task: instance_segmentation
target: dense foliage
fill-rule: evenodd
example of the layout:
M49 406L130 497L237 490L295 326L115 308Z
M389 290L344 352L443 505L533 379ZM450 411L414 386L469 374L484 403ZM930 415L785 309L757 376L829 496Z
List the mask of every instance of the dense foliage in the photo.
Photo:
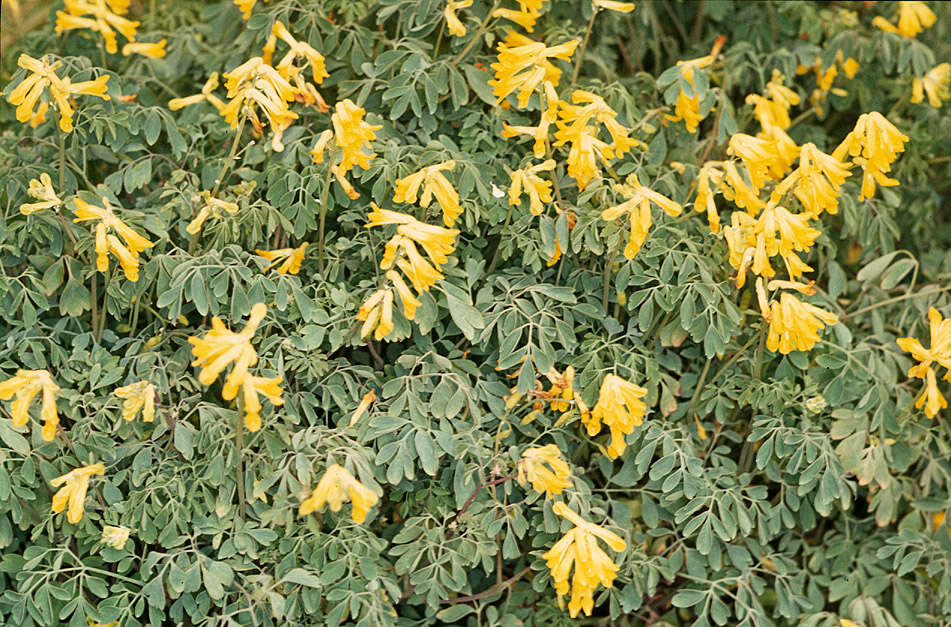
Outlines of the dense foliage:
M888 2L683 1L622 3L599 0L237 0L4 2L0 119L0 311L0 623L12 625L408 625L413 624L946 625L951 612L951 412L940 404L951 388L951 125L946 106L951 20L949 5ZM796 231L760 232L769 219Z

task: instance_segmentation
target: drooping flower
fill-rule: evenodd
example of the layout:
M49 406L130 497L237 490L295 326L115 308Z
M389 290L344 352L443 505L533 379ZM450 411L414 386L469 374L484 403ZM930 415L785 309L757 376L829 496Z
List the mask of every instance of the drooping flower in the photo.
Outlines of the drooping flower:
M353 427L376 399L375 391L371 390L362 397L362 398L357 407L351 415L348 427Z
M222 210L232 214L236 213L240 209L236 203L215 198L211 196L209 191L202 191L200 197L204 202L196 215L186 227L186 232L192 235L198 234L209 216L219 217Z
M154 59L163 58L166 54L165 48L167 41L165 38L157 42L145 43L129 43L124 45L122 49L122 55L127 56L134 54L139 54Z
M951 90L948 89L951 82L951 63L945 62L934 67L921 78L915 77L913 81L913 93L911 103L921 103L926 92L929 104L935 108L940 108L945 100L951 98Z
M198 379L203 385L211 385L228 365L234 364L222 390L222 396L225 401L234 399L247 374L249 368L257 363L258 357L251 341L258 326L268 312L265 303L257 303L252 307L248 321L240 332L231 332L217 316L212 318L212 329L202 337L189 337L187 341L193 345L192 352L195 359L191 364L200 368Z
M237 6L242 13L243 20L247 20L250 18L253 8L256 4L256 0L234 0L233 4Z
M102 529L101 537L100 541L105 545L121 550L125 546L130 534L130 528L123 526L115 526L105 525Z
M736 133L729 140L728 154L740 157L750 175L753 194L758 194L760 188L769 180L778 180L782 178L785 172L786 159L777 152L776 144L767 140L741 133Z
M385 276L393 285L400 297L403 307L404 316L409 320L413 320L415 316L415 311L422 304L406 284L398 273L393 270L387 270Z
M152 423L155 412L155 401L156 391L154 385L148 381L143 380L115 389L114 396L124 399L122 416L125 421L132 421L141 409L143 421Z
M518 464L517 477L519 484L524 486L527 482L531 482L533 489L537 492L546 494L546 499L558 494L570 485L569 478L571 474L569 465L562 459L561 451L556 444L549 444L544 446L531 448L525 450Z
M106 92L109 75L103 75L93 80L73 83L67 75L61 78L54 71L61 65L60 61L50 63L44 59L39 60L22 53L18 59L18 66L30 72L8 95L8 101L16 107L16 119L20 122L31 121L31 125L35 126L44 120L49 104L39 99L47 89L50 97L55 104L60 115L59 127L64 133L72 132L72 118L74 111L71 101L73 95L90 95L109 101L110 97Z
M743 212L734 212L731 216L731 225L723 229L730 252L729 262L737 271L737 288L743 287L747 270L752 270L755 275L769 278L775 275L775 271L768 261L778 254L782 259L791 278L795 279L813 269L800 260L797 254L810 249L821 232L808 225L810 214L795 214L771 201L756 220Z
M739 207L745 209L751 216L755 216L765 205L758 195L747 183L734 163L730 161L724 165L724 175L720 189L724 196Z
M629 2L622 2L614 0L592 0L594 6L598 7L598 8L610 10L622 13L631 13L635 8L635 3Z
M579 611L584 611L585 615L590 616L593 608L593 595L599 583L607 588L611 587L619 568L601 548L597 540L601 539L613 550L618 552L626 550L626 543L620 536L598 525L588 522L562 502L553 504L553 511L576 526L569 531L542 556L550 570L557 594L561 597L571 591L571 596L568 607L572 618L577 617Z
M549 129L551 125L556 122L558 115L558 108L561 103L554 86L551 82L545 81L543 85L543 89L545 96L545 105L541 114L539 125L535 127L527 126L512 126L503 121L503 128L501 135L507 139L519 135L527 135L534 138L533 152L536 158L544 157L548 149Z
M779 297L779 301L767 301L762 278L757 278L757 294L764 319L769 325L766 346L769 351L778 351L784 355L794 351L810 351L819 340L818 331L838 322L838 316L811 304L803 302L788 292L782 292ZM802 289L807 286L786 282L772 281L767 286L768 290L789 285Z
M336 512L340 510L344 502L351 501L353 505L352 516L353 521L358 524L364 522L369 511L380 499L374 492L359 481L344 468L337 464L332 464L327 469L311 496L302 502L299 508L299 515L307 515L322 508L325 503L329 503L331 511Z
M552 171L556 166L556 162L550 159L541 163L514 171L510 174L511 182L509 189L509 205L518 205L520 201L523 191L528 194L530 203L530 210L533 215L541 215L544 211L544 203L552 202L552 183L541 178L537 173L543 171Z
M112 0L64 0L64 11L57 11L57 19L54 31L59 34L67 30L80 29L88 29L101 34L105 41L106 51L112 54L117 53L116 30L120 33L131 43L135 42L135 37L139 22L122 17L128 10L128 2L119 2Z
M333 166L331 170L351 199L359 198L359 194L346 179L346 174L358 165L365 169L369 167L369 159L376 157L375 153L366 154L363 150L363 144L370 148L370 141L376 138L375 131L381 129L382 125L371 125L364 121L365 109L356 106L349 98L336 103L331 119L334 130L334 141L342 153L341 161Z
M447 0L446 5L443 12L449 32L454 36L459 37L465 36L468 31L456 14L456 10L467 8L472 5L472 0Z
M931 27L936 21L936 16L924 2L917 0L902 0L898 2L899 8L898 22L897 27L881 16L874 17L872 24L886 32L896 33L905 37L913 37L927 28Z
M262 407L258 395L264 395L273 406L283 406L282 389L279 384L283 381L281 377L259 377L247 373L244 378L242 384L244 419L245 425L250 432L257 432L261 426L260 411Z
M173 111L207 100L220 112L225 107L225 103L212 92L219 86L219 77L217 72L213 72L209 77L204 84L199 94L178 98L171 99L168 103L169 109Z
M58 491L53 495L51 508L53 513L61 513L68 505L67 518L68 522L75 524L82 519L84 512L84 503L90 479L92 475L103 475L105 470L104 464L100 462L94 464L78 468L51 480L50 484L54 487L59 487Z
M95 232L95 250L97 257L97 270L105 273L109 268L108 252L116 256L128 280L134 282L138 281L139 265L139 253L151 247L155 244L137 233L116 216L108 200L102 196L103 206L94 206L75 196L73 200L76 206L74 222L76 223L98 219ZM110 229L119 235L125 243L109 231Z
M904 151L904 143L910 139L903 134L881 114L873 111L860 116L854 128L832 154L834 158L841 161L845 159L846 155L850 155L855 163L862 166L864 172L862 186L859 200L870 198L875 194L876 185L889 186L898 185L898 181L887 176L892 164L899 153Z
M0 383L0 399L9 401L15 394L16 398L11 407L11 414L13 427L25 427L29 421L28 410L33 399L41 390L43 394L40 416L45 423L40 433L45 441L52 441L54 437L59 420L55 398L60 388L53 381L50 373L45 370L18 370L14 376Z
M40 174L40 179L31 179L27 191L28 195L35 199L41 201L36 203L24 203L19 208L20 213L24 215L29 215L38 211L60 205L62 202L56 194L52 186L50 175L44 172Z
M696 92L694 81L695 70L711 65L715 59L718 48L712 54L686 61L678 61L677 65L680 69L680 75L694 90L694 95L687 95L682 89L679 93L675 105L674 115L665 115L666 119L674 122L683 120L687 131L691 133L697 132L698 126L704 116L700 114L699 107L700 102Z
M270 64L278 39L283 40L291 49L274 68L287 79L297 73L290 70L296 58L301 57L307 61L311 69L312 79L318 85L322 83L324 78L330 77L326 69L324 56L307 43L296 39L281 21L277 20L273 25L271 33L263 49L262 57L265 63Z
M491 15L495 17L509 20L514 22L530 33L533 32L534 26L541 13L541 6L544 0L518 0L519 4L519 9L496 8Z
M607 221L613 221L625 214L629 214L631 225L631 231L629 240L624 250L624 254L627 259L633 259L646 239L647 234L652 223L651 210L651 203L658 205L671 217L681 214L682 206L659 193L641 185L636 175L631 173L624 185L615 185L615 190L627 197L627 201L603 211L600 218Z
M557 85L561 72L552 65L549 59L558 59L569 61L578 44L577 39L550 47L521 35L510 33L506 39L498 44L498 61L490 66L495 72L495 78L487 83L493 87L493 94L501 101L513 92L518 91L518 107L525 108L536 87L544 81Z
M710 230L715 234L720 231L720 219L715 202L715 192L718 187L723 176L723 172L709 164L704 164L700 169L698 176L697 195L694 205L696 211L706 213Z
M633 432L634 428L641 425L647 406L641 399L647 394L647 390L612 374L607 374L602 382L598 400L588 420L582 414L582 419L590 436L597 435L600 431L602 423L610 429L611 437L608 453L611 458L618 458L626 449L625 436Z
M396 181L394 196L394 202L415 203L421 184L423 188L422 194L419 198L419 205L424 208L428 208L434 196L442 209L444 225L451 227L462 211L459 201L459 195L442 173L446 170L453 170L455 166L455 160L450 160L425 167L414 173Z
M361 337L366 338L372 330L377 341L381 340L389 334L394 328L392 317L393 291L387 288L381 288L372 293L361 306L356 315L356 319L364 322L361 329Z
M398 224L397 233L419 244L435 264L442 265L448 261L448 255L454 251L454 241L460 230L440 227L423 223L409 215L382 209L371 202L371 212L368 216L368 221L366 228L390 224ZM381 268L385 269L389 268L381 263Z
M299 91L273 67L263 61L263 57L254 57L222 76L226 79L225 85L229 102L220 109L221 114L232 128L237 128L239 118L242 113L246 115L257 132L263 128L258 112L259 110L267 120L273 133L271 145L275 152L282 152L284 147L282 143L283 133L299 116L288 108L288 103L293 102Z
M932 419L940 409L948 406L946 400L938 389L935 367L939 366L947 369L943 378L951 383L951 318L944 319L935 307L929 307L930 347L926 350L918 339L907 337L897 339L898 345L905 351L910 352L913 358L919 362L909 370L908 376L926 380L926 386L916 403L917 408L925 407L925 414Z
M309 242L305 242L295 248L286 248L271 250L266 250L256 249L255 253L272 262L263 270L266 271L278 264L277 271L281 274L298 274L305 256L305 252Z
M808 213L817 218L823 211L833 214L837 213L839 189L850 174L847 164L821 151L812 143L806 143L801 148L799 167L795 174L797 179L794 193Z

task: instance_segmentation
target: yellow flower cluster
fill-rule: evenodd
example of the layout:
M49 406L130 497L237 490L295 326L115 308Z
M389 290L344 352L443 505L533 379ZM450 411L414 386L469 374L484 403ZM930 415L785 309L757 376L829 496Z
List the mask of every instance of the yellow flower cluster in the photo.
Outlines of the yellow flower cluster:
M40 179L31 179L27 191L28 195L35 199L41 201L36 203L24 203L19 208L20 213L24 215L30 215L38 211L58 206L62 204L62 202L55 193L50 176L46 172L40 174Z
M550 203L552 199L552 183L544 180L538 175L539 172L555 170L556 163L552 158L541 163L516 170L510 173L511 182L508 192L510 205L517 206L520 202L523 191L528 194L531 214L538 216L544 212L544 203Z
M141 410L144 422L153 422L155 413L155 401L156 391L154 385L148 381L142 380L116 389L113 394L119 398L124 399L122 416L125 421L132 421Z
M117 53L116 31L122 34L130 43L135 41L135 37L139 22L130 20L121 16L128 12L129 0L64 0L65 11L57 11L57 19L54 30L58 34L68 30L85 29L100 33L104 39L106 51L112 54Z
M392 317L393 313L394 291L399 294L406 320L413 320L416 309L421 303L399 273L393 270L394 266L403 271L417 293L428 291L436 281L445 277L438 269L448 261L448 255L454 251L454 240L459 231L423 223L407 214L381 209L371 202L372 210L368 217L366 228L394 224L398 225L397 232L386 245L383 258L380 264L390 285L374 291L361 306L357 314L357 319L363 322L361 337L367 337L373 330L375 339L380 340L387 336L394 328ZM426 254L428 261L417 249L418 244Z
M331 511L336 512L340 510L344 502L348 501L352 503L352 518L355 523L362 523L373 506L379 501L379 497L370 489L359 481L343 467L337 464L332 464L327 469L309 498L305 499L299 507L299 515L307 515L322 508L325 503L329 503Z
M913 81L913 93L911 99L911 103L919 103L923 101L925 94L927 94L929 105L935 108L940 108L945 100L951 98L951 90L949 86L951 82L951 63L944 62L934 67L921 78L915 77Z
M81 520L84 514L84 503L90 480L93 475L103 475L106 467L100 462L75 469L50 481L51 486L60 488L52 497L52 513L59 513L66 509L68 503L67 518L68 522L75 524Z
M832 154L835 159L842 160L848 155L854 163L862 167L864 173L859 200L871 198L875 194L876 185L889 186L898 185L898 181L886 176L899 153L904 151L904 143L910 140L878 112L873 111L860 116L854 128Z
M211 196L210 192L206 191L202 191L199 198L203 201L199 211L187 226L185 231L191 235L195 235L200 232L207 219L212 216L218 217L221 211L225 211L231 214L235 213L240 209L236 203L222 200Z
M262 303L257 303L252 308L247 324L240 332L230 331L218 317L212 317L212 329L202 337L189 337L188 341L193 345L192 353L196 360L191 365L201 367L198 380L205 385L211 385L228 365L233 364L222 390L222 398L227 401L234 399L240 389L242 393L245 426L253 433L261 428L259 393L264 395L275 406L283 405L281 377L260 377L250 374L249 369L257 363L258 356L251 342L257 327L266 315L267 307Z
M285 248L273 250L266 250L256 249L255 253L272 262L265 268L265 272L277 264L277 271L281 274L298 274L305 256L305 252L309 242L305 242L298 247L294 248Z
M883 17L877 15L873 20L873 25L886 32L898 34L904 37L914 37L919 33L933 25L936 21L936 16L924 2L917 0L900 0L898 4L898 20L897 27Z
M424 187L419 200L419 207L428 208L434 196L440 206L444 224L451 228L462 211L459 201L459 195L442 173L445 170L452 170L456 167L454 159L426 167L415 173L396 181L393 202L416 203L420 186Z
M585 520L568 506L561 502L553 504L553 511L575 525L548 551L542 556L551 572L558 596L572 592L568 607L571 618L577 617L580 610L590 617L593 606L593 595L599 584L607 588L612 587L618 567L600 546L597 540L601 539L614 551L618 552L626 550L626 542L618 535L600 526Z
M517 468L517 479L520 485L525 485L529 481L536 492L543 493L549 498L560 493L571 484L569 480L571 475L570 466L562 459L560 450L556 444L549 444L544 446L526 449L523 454Z
M372 140L376 138L375 131L381 129L382 125L371 125L364 120L365 110L348 99L336 102L331 119L333 130L327 129L321 133L311 153L314 162L320 164L323 160L323 154L330 140L334 139L335 143L341 154L340 162L331 166L330 170L344 190L351 199L357 199L359 195L345 176L358 164L364 169L369 168L369 160L376 156L375 153L368 154L363 151L364 143L369 147Z
M645 241L652 222L651 207L652 203L658 205L671 217L681 214L682 206L666 197L640 184L636 175L632 173L628 178L625 184L615 184L613 189L627 199L623 203L607 209L601 213L601 219L608 221L613 221L626 214L629 216L631 227L630 236L623 255L628 259L633 259Z
M818 115L823 115L824 111L823 106L827 99L830 92L837 95L843 96L847 94L845 90L833 87L834 80L838 75L838 68L841 67L843 73L847 79L853 78L861 66L856 60L850 57L843 60L842 50L838 50L834 63L828 67L823 67L821 57L816 57L813 66L797 65L796 74L801 75L812 71L816 79L816 86L810 97L810 103Z
M11 407L12 425L17 428L26 426L29 420L28 410L35 396L42 390L41 418L45 421L41 433L44 441L53 441L59 420L56 404L56 395L60 388L55 384L50 373L45 370L18 370L14 376L0 383L0 399L9 401L15 394L16 398Z
M513 22L517 24L528 32L533 32L535 23L541 14L541 9L545 0L517 0L519 9L497 8L491 13L492 17L502 18Z
M930 346L927 350L918 339L906 337L897 339L898 345L905 351L911 353L913 358L919 362L909 370L908 376L926 380L925 388L917 400L916 408L924 408L927 416L932 419L940 409L949 407L947 401L938 388L936 366L945 368L944 380L951 383L951 318L946 319L933 307L929 307Z
M561 70L551 63L550 59L570 60L578 44L577 40L570 41L550 47L513 31L509 33L505 39L498 44L498 61L490 66L495 72L495 78L487 83L493 87L493 93L500 102L513 92L518 91L517 103L520 108L525 108L536 88L544 81L556 86L560 80Z
M607 374L602 382L598 401L587 420L582 413L582 420L586 427L589 435L594 436L600 432L602 424L608 427L612 436L608 449L608 455L613 459L619 457L626 449L625 436L633 432L634 428L641 425L647 406L641 399L647 394L647 390L613 374Z
M73 200L76 206L74 222L78 223L98 219L95 232L95 252L97 256L97 270L105 273L109 268L108 253L110 252L117 257L127 279L133 282L138 281L139 265L139 253L153 246L153 242L137 233L116 216L107 198L102 198L103 207L92 205L75 196ZM110 229L122 237L122 242Z
M79 95L95 96L107 100L111 99L106 92L109 75L103 75L91 81L72 83L68 75L61 78L54 72L61 65L60 61L50 63L46 59L40 60L21 53L17 65L31 73L8 95L9 102L16 107L16 118L20 123L29 122L33 128L43 122L50 103L40 98L47 90L60 115L59 126L62 132L69 133L73 128L72 118L74 111L71 101L72 96Z

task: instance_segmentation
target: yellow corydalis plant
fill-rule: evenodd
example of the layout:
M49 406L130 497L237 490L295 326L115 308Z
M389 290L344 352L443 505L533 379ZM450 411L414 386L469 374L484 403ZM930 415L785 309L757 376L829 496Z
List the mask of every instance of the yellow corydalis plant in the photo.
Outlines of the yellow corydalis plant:
M271 250L266 250L256 249L255 253L272 262L264 270L265 272L271 268L277 265L277 271L281 274L298 274L305 256L305 252L309 242L305 242L295 248L286 248Z
M900 0L898 4L898 20L897 27L883 17L877 15L873 20L873 25L886 32L898 34L904 37L913 37L924 30L931 27L937 20L936 16L924 2L917 0Z
M459 201L459 195L442 173L444 171L452 171L456 165L454 160L449 160L444 162L425 167L415 173L396 180L393 202L415 203L421 186L423 190L419 200L419 207L428 208L434 196L440 206L444 224L451 228L462 211Z
M842 161L847 155L851 157L853 162L863 168L863 178L859 200L870 198L875 194L876 185L889 186L899 185L898 181L887 176L892 164L899 153L904 151L904 144L910 139L902 133L881 114L873 111L860 116L854 128L832 154L835 159Z
M41 432L44 441L53 441L59 420L56 404L56 395L60 388L54 382L50 373L46 370L18 370L14 376L0 383L0 399L8 400L16 396L10 410L13 426L18 428L26 426L29 420L29 407L36 395L42 391L42 403L40 416L44 422Z
M259 109L269 123L273 135L271 144L274 152L282 152L284 148L282 141L283 133L299 116L288 108L288 103L294 102L297 92L296 88L273 67L266 63L262 57L254 57L230 71L222 74L230 101L221 108L220 113L232 128L237 128L240 116L246 116L251 122L256 132L261 132L263 125L257 112Z
M64 0L64 11L57 11L57 19L54 29L57 34L76 29L87 29L101 34L104 39L106 51L112 54L117 53L116 30L120 33L131 43L135 41L136 32L140 22L121 17L128 12L129 0Z
M109 269L108 252L116 256L128 280L134 282L138 281L139 265L139 253L153 246L153 242L138 234L115 214L110 203L105 197L101 198L103 206L92 205L75 196L73 200L76 208L73 222L77 223L94 220L98 220L95 230L95 252L97 256L97 271L104 273ZM123 242L114 233L109 231L113 231L121 237Z
M474 0L447 0L443 12L445 23L451 35L461 37L466 35L467 29L456 14L457 10L470 7Z
M746 103L754 105L754 115L764 129L772 126L776 126L784 130L789 128L791 124L789 109L793 106L800 104L801 99L798 94L783 84L784 76L777 70L773 70L771 80L766 84L766 95L751 94L746 97Z
M250 375L249 368L257 364L258 356L251 342L256 329L267 313L267 306L260 302L253 306L247 323L240 332L231 332L217 316L212 318L212 329L202 337L189 337L188 341L193 345L192 352L195 359L191 364L200 368L198 379L203 385L211 385L226 367L233 365L222 389L222 398L227 401L233 400L241 389L245 415L245 426L252 432L259 430L261 425L259 414L261 406L257 396L263 393L274 406L283 404L280 385L281 377L267 378Z
M530 203L529 207L532 214L536 216L544 214L544 203L552 203L552 182L543 180L537 173L554 170L557 164L552 158L541 163L513 171L510 175L511 182L508 192L509 204L515 206L519 204L523 191L528 194Z
M8 101L16 107L16 119L22 123L29 122L34 127L45 121L45 114L49 107L49 102L41 100L44 90L48 92L60 115L59 127L63 133L70 133L73 127L72 119L74 111L71 100L74 95L89 95L109 100L110 96L106 93L109 76L103 75L93 80L73 83L69 76L59 77L54 71L61 66L62 61L48 62L45 57L41 60L22 53L18 59L17 65L31 73L8 94Z
M303 67L298 67L294 64L298 57L302 58L310 65L312 81L319 86L329 75L325 66L325 57L307 43L296 40L281 21L275 21L270 35L264 47L262 57L267 64L271 64L272 55L275 52L278 38L286 43L290 49L275 67L278 73L297 87L297 98L306 105L314 105L323 113L330 109L315 86L303 79Z
M764 280L759 276L756 285L757 296L764 320L769 324L766 346L769 351L777 351L784 355L794 351L810 351L819 340L818 331L839 321L837 316L816 306L801 301L789 292L780 292L778 301L769 299L766 293L766 289L772 290L782 288L791 289L811 296L815 291L811 284L788 281L771 281L764 286Z
M366 154L363 150L364 144L372 150L370 142L376 138L375 131L381 129L382 125L371 125L364 120L365 110L348 99L336 102L331 119L333 130L327 129L320 134L311 153L314 163L323 163L323 153L332 138L341 154L341 159L337 164L331 165L330 170L346 193L352 199L358 199L360 195L346 178L346 174L359 164L364 169L369 168L369 160L375 157L375 153Z
M159 41L151 43L129 43L124 45L122 49L122 55L127 56L133 54L137 54L155 59L162 58L166 55L165 47L167 42L166 38Z
M529 33L533 32L535 23L541 14L541 10L544 0L517 0L519 7L518 9L498 8L493 11L491 16L508 20L517 24Z
M624 249L624 256L628 259L633 259L645 241L652 222L651 209L651 203L655 204L662 208L669 216L678 216L682 210L682 206L668 198L640 184L636 175L632 173L628 178L625 184L615 184L614 190L628 199L620 204L605 210L601 214L601 219L613 222L623 215L629 215L631 227L630 236L627 244Z
M635 3L627 2L622 2L614 0L592 0L592 4L596 7L602 9L609 10L621 13L631 13L635 8Z
M113 393L116 397L123 399L122 416L125 421L133 421L141 410L143 422L150 422L154 421L156 389L153 384L145 380L143 380L115 389Z
M543 85L543 93L545 97L545 105L542 111L539 125L535 127L527 126L513 126L504 121L502 122L503 128L501 132L501 137L510 138L520 135L526 135L532 137L535 141L533 147L534 157L539 158L545 156L549 148L549 127L556 122L558 116L559 98L554 86L551 82L545 81Z
M912 357L919 362L908 371L908 376L925 380L925 387L916 402L916 409L924 407L926 416L933 419L940 409L949 407L947 401L938 388L936 366L945 367L944 381L951 382L951 318L944 319L938 310L929 306L930 348L926 349L918 339L908 337L898 338L897 343L905 351L911 353Z
M602 423L610 429L611 441L607 450L609 457L616 460L626 449L625 436L633 432L634 428L641 425L646 411L646 405L641 399L647 394L647 390L613 374L607 374L602 382L597 403L588 417L583 412L581 417L589 435L594 436L600 432Z
M62 202L53 188L50 176L45 172L40 174L39 180L35 179L30 180L27 194L40 202L34 203L25 203L19 206L20 213L24 215L29 215L42 210L59 206Z
M560 79L561 71L551 63L548 59L559 59L569 61L579 42L574 40L550 47L515 32L510 32L506 38L498 44L498 61L490 66L495 72L495 78L487 82L493 89L493 93L500 102L513 92L518 91L517 101L520 108L525 108L531 96L542 82L546 81L556 85Z
M68 503L67 518L68 522L75 524L81 520L84 514L84 504L90 480L93 475L103 475L106 467L100 462L78 468L51 480L50 484L54 487L59 487L58 491L53 495L51 509L53 513L59 513L66 509Z
M130 528L123 526L115 526L105 525L102 529L100 540L103 544L120 550L125 546L130 534Z
M698 126L704 117L699 110L700 100L696 93L695 76L696 71L712 65L726 41L725 37L721 35L715 42L710 54L694 59L678 61L676 65L678 69L679 78L686 82L690 87L693 93L688 95L681 85L675 105L674 115L666 114L665 119L672 122L683 121L688 132L693 133L697 132Z
M170 110L175 111L185 107L205 101L211 103L219 112L225 107L225 103L212 92L219 86L219 76L217 72L213 72L206 81L203 86L200 93L185 97L172 99L167 103Z
M333 464L328 467L323 476L309 498L305 499L299 507L299 515L304 516L321 509L325 503L329 503L331 511L336 512L340 511L344 502L348 501L352 502L352 520L359 524L364 522L369 511L379 501L379 497L370 489L359 481L343 467L337 464Z
M207 219L212 216L219 217L223 211L233 214L239 210L239 206L233 202L226 201L213 197L209 191L202 191L200 196L195 196L195 198L202 201L202 205L195 217L190 221L186 228L186 232L191 235L195 235L200 232Z
M562 453L556 444L549 444L544 446L530 448L525 450L517 466L517 482L523 486L530 482L534 491L545 494L548 499L560 493L571 484L569 480L571 474L570 467L562 458Z
M571 591L571 596L568 606L570 615L574 619L581 610L589 617L593 608L593 595L599 584L607 588L612 587L618 567L599 545L598 539L603 540L613 551L620 552L626 549L626 542L616 534L584 519L564 503L558 502L553 505L553 511L576 526L570 530L542 556L551 572L557 594L561 597Z
M923 101L925 94L927 94L929 105L935 108L939 108L943 105L943 101L951 98L951 91L948 86L951 82L951 63L941 63L933 68L921 78L917 77L913 78L912 103L919 103Z

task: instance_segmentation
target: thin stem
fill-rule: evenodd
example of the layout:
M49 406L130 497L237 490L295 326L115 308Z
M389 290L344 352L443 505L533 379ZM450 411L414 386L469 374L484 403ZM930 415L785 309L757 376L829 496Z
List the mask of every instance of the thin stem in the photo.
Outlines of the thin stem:
M224 181L225 176L232 163L234 160L243 131L246 120L243 116L239 122L237 128L230 150L229 154L219 171L214 188L211 193L212 198L216 196ZM192 254L198 239L198 233L194 233L189 240L188 253Z
M328 163L324 185L320 201L319 227L318 238L318 271L323 276L324 266L325 228L325 223L328 199L331 182L331 171Z
M599 11L598 7L592 6L593 13L587 24L586 30L579 50L577 56L577 61L571 77L571 83L572 87L576 84L580 71L583 60L583 56L590 37L595 19Z
M765 344L767 326L764 322L760 329L759 338L759 343L755 354L754 379L761 380L762 361Z
M469 41L463 49L455 58L450 61L450 64L454 66L461 62L481 38L482 35L485 31L489 22L492 18L492 14L499 6L502 0L495 0L491 8L490 8L476 33Z
M97 294L98 288L98 276L97 278L98 271L93 272L90 294L91 320L91 328L94 334L98 327L98 298Z
M503 235L500 231L500 236L499 242L494 251L493 256L487 269L485 275L488 276L493 272L500 258L500 253ZM510 204L507 215L500 230L501 232L509 225L514 209L514 205Z
M480 483L473 492L457 513L453 520L457 520L461 515L466 512L469 507L474 501L479 492L484 488L497 485L508 481L515 478L518 475L514 473L500 478ZM447 526L446 534L446 538L452 537L452 530Z
M235 446L237 458L236 465L236 475L237 495L239 503L239 516L242 521L245 519L246 510L244 478L243 469L243 442L244 420L243 416L239 415L237 421L235 437Z
M98 327L94 329L96 342L100 343L108 315L108 291L112 281L115 269L113 265L109 270L105 277L103 292L103 299L102 308L100 315Z
M59 133L59 193L62 197L65 193L65 166L66 162L65 145L65 134L62 132Z
M609 289L610 288L611 268L618 253L619 253L623 239L623 235L619 235L618 242L610 256L606 260L603 272L602 287L602 308L606 315L607 312Z
M455 604L477 600L491 596L502 592L530 571L531 567L527 566L517 573L508 579L482 592L476 594L448 599L440 600L440 604Z
M687 414L688 418L694 413L696 405L705 382L712 360L707 358L704 368L703 368L688 405Z
M840 317L840 322L855 316L878 308L887 305L910 298L920 297L943 292L951 291L951 287L945 287L927 291L902 295L881 301L872 305L864 307Z
M445 20L442 20L438 33L433 53L433 60L435 61L438 55L438 53L444 33L446 23Z

